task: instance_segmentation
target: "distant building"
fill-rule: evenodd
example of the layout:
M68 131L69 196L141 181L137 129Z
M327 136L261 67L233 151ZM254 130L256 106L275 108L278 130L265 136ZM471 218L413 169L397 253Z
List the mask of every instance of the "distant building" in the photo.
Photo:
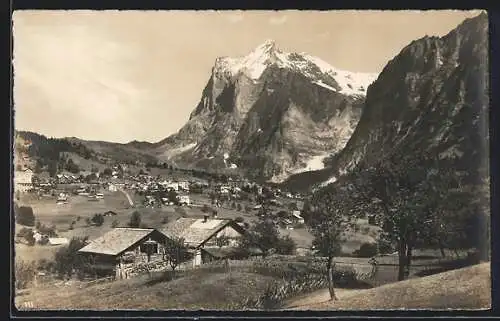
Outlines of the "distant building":
M49 236L48 242L49 244L54 246L57 245L64 245L69 243L69 240L66 238L61 237L55 238L50 238Z
M14 174L15 191L25 192L33 188L33 182L32 184L33 175L34 175L32 170L31 169L27 169L23 171L16 171Z
M178 201L180 205L190 205L190 199L189 195L179 195L178 197Z
M182 181L177 183L178 187L178 189L183 189L181 190L188 191L189 189L189 182L185 181Z
M173 190L175 191L179 191L179 184L177 183L170 183L167 185L167 189Z
M301 215L301 212L296 210L294 211L292 211L292 216L291 218L294 223L303 224L305 223L304 219Z

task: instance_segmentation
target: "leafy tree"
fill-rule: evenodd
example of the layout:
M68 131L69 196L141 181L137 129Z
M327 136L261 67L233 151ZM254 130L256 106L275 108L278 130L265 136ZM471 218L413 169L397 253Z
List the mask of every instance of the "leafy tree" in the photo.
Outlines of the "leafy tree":
M102 175L106 177L111 177L112 175L112 170L109 168L105 168L103 171Z
M279 232L273 221L267 218L263 217L248 230L244 235L241 240L240 245L243 249L248 249L252 247L258 247L263 251L263 256L267 256L271 250L276 249L277 245L279 244L280 238Z
M430 246L437 243L441 248L452 243L448 237L456 241L464 238L458 237L460 228L463 224L459 220L453 219L458 225L444 223L454 215L457 204L465 205L470 199L461 184L462 179L455 169L433 155L425 154L410 159L402 155L394 154L370 166L363 164L353 173L352 197L357 199L360 205L358 214L363 213L375 213L382 226L383 232L380 237L388 243L394 245L398 252L399 261L398 280L402 280L409 274L413 249L418 246Z
M289 215L287 211L282 210L277 213L276 214L277 217L283 219L284 219L288 218Z
M303 217L305 223L307 223L310 221L311 217L311 205L309 200L307 198L304 202L303 207L301 212L301 216Z
M313 195L315 206L311 211L311 215L309 224L311 233L314 237L313 244L316 253L327 258L326 266L327 270L328 284L331 300L337 300L333 276L334 268L334 258L340 254L342 242L345 242L345 233L352 222L349 210L349 204L346 203L346 195L340 191L332 192L327 189Z
M35 224L35 218L32 207L28 206L20 206L17 211L16 215L16 219L17 223L22 225L29 226L34 226Z
M165 247L164 255L173 272L175 272L175 269L182 263L188 260L190 256L188 250L187 246L186 246L183 238L178 238L174 237L172 238L168 238L164 245Z
M97 179L97 177L95 173L90 173L92 174L87 175L84 179L86 183L89 183Z
M85 267L86 261L84 257L79 255L78 251L85 246L88 239L88 237L83 238L72 238L67 246L60 248L55 254L54 264L55 270L60 277L64 277L66 276L70 277L77 271Z
M358 250L357 250L353 253L359 257L365 257L370 258L368 257L373 257L378 254L377 244L373 243L363 243Z
M289 202L288 209L291 211L295 211L299 210L297 204L298 203L292 202L290 204Z
M49 173L50 177L55 177L58 171L58 165L57 161L53 160L48 163L48 169L47 169Z
M78 165L74 163L72 159L70 158L66 160L65 169L70 172L76 174L80 172L80 169Z
M137 228L140 226L141 222L141 215L138 211L134 211L131 216L130 221L128 225L130 226L128 227L133 227Z
M172 189L168 191L167 196L168 201L173 203L177 205L178 203L178 193L174 190Z

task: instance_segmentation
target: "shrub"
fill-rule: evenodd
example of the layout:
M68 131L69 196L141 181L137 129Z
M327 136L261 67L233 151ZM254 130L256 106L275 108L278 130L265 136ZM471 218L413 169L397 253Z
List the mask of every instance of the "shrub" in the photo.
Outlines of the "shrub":
M356 271L352 268L342 268L340 269L335 269L333 273L333 279L335 283L336 286L350 288L354 287L358 284Z
M286 255L291 255L295 254L296 248L296 244L294 240L289 236L287 234L287 236L280 238L275 248L277 253L279 254Z
M235 222L241 223L244 222L244 218L240 216L239 216L235 218Z
M44 258L42 259L40 259L37 264L36 267L37 270L44 270L49 271L53 263Z
M238 203L237 206L237 211L241 211L242 209L242 205Z
M102 226L102 225L104 222L104 216L101 214L96 214L92 217L91 222L93 223L97 226Z
M377 244L373 243L363 243L358 250L354 251L354 254L359 257L372 257L378 254L378 249Z
M186 217L187 215L187 213L185 209L180 207L176 207L175 209L175 213L176 212L182 216L180 217Z
M23 227L23 228L20 229L17 235L18 235L18 237L24 238L27 236L25 235L31 234L32 236L33 232L32 229Z
M119 223L119 221L118 220L114 220L111 225L112 228L114 228L118 227Z
M17 213L15 213L17 223L22 225L29 226L34 226L35 224L35 218L32 207L26 206L21 206L20 208L19 206Z
M129 223L128 222L129 227L136 227L136 228L140 226L141 222L141 215L138 211L134 211L131 216Z
M368 224L372 225L376 225L376 219L374 215L370 215L369 217L368 215Z
M163 216L162 223L163 224L167 224L169 221L168 217L166 215L164 218Z
M28 263L23 261L15 262L15 285L16 289L25 289L34 281L36 272L36 266L35 262Z
M56 230L56 226L54 225L50 226L50 227L43 224L40 224L38 227L38 231L42 234L48 235L50 237L56 237L57 235Z

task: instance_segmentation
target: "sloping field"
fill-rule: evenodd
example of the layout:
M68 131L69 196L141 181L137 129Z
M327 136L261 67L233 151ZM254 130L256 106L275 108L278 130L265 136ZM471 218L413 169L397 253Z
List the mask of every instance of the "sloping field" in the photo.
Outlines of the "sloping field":
M284 309L309 310L362 310L427 309L445 310L450 309L487 309L491 307L491 291L490 262L469 267L441 273L435 275L398 282L375 288L365 290L339 291L339 300L334 302L328 301L325 291L317 291L305 297L290 301ZM321 303L310 303L315 301Z
M25 305L41 310L79 310L84 309L93 310L132 309L154 310L187 309L197 310L202 309L232 309L232 304L242 300L253 293L262 293L268 284L274 278L254 273L233 272L229 273L197 273L171 281L152 282L146 277L100 284L81 289L76 286L71 286L40 288L32 288L27 294L16 296L15 304L21 310Z

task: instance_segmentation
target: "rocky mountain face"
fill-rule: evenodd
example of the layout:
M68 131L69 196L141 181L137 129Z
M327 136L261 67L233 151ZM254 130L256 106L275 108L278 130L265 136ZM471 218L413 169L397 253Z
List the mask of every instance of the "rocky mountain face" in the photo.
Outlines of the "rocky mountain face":
M361 161L368 164L382 159L390 153L396 151L401 155L416 155L429 152L458 169L487 169L488 165L488 40L488 21L485 13L477 17L466 20L455 29L443 37L426 37L412 42L387 64L377 79L368 89L365 104L361 118L354 132L343 150L330 159L325 170L309 175L313 183L325 185L334 181L351 170Z
M179 132L156 144L156 154L161 158L201 168L232 168L250 176L279 181L292 173L324 167L322 159L330 153L340 151L349 139L359 119L367 87L375 79L376 75L349 72L335 69L320 59L306 54L286 53L279 49L273 41L266 41L245 57L237 58L223 57L217 58L210 77L199 103L191 114L188 122Z

